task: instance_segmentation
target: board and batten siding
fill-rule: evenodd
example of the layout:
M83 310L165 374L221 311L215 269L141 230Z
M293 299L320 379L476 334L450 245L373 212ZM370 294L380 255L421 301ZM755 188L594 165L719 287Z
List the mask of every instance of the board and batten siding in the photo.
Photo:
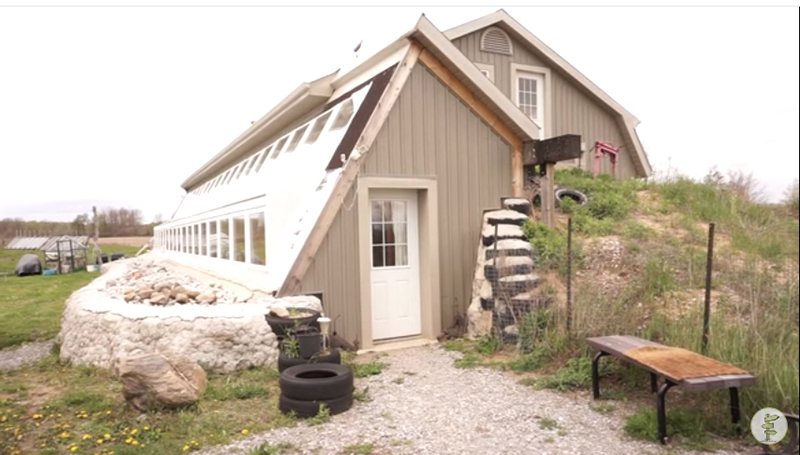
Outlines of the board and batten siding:
M352 342L359 336L361 315L360 308L359 259L358 242L358 210L354 200L355 184L348 193L324 239L301 281L300 293L312 293L321 292L323 296L323 311L332 321L331 333L335 330L348 341Z
M438 197L440 300L442 326L451 326L455 314L464 313L470 302L476 258L484 209L499 208L501 197L511 196L511 147L420 62L414 68L399 97L371 148L360 174L366 177L424 177L437 179Z
M636 177L636 171L629 153L635 153L633 145L623 137L617 115L595 100L577 85L566 78L564 74L527 48L519 41L510 36L513 48L513 55L503 55L481 51L480 41L483 29L451 41L466 57L475 63L485 64L494 66L494 83L504 94L514 101L512 88L512 63L549 68L552 99L544 102L552 104L552 117L545 120L551 122L553 136L568 134L580 134L587 149L581 161L581 167L591 171L594 166L594 150L589 151L596 141L604 141L621 148L617 168L617 176L621 178ZM610 173L610 162L606 159L602 161L601 172Z

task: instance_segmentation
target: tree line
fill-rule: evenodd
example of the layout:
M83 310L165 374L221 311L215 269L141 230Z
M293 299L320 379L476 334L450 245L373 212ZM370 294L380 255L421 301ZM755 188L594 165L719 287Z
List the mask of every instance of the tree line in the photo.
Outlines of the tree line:
M0 239L9 240L17 236L38 237L45 237L59 235L94 236L94 225L93 216L88 213L78 214L71 222L35 221L30 221L19 218L5 218L0 221ZM97 211L97 219L100 237L120 237L153 236L153 227L160 223L160 217L156 217L156 221L151 223L144 223L142 212L138 209L116 208L105 208Z

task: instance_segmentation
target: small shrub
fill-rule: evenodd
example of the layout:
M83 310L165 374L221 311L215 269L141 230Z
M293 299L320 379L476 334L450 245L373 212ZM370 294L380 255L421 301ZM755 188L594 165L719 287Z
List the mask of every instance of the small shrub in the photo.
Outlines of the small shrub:
M537 381L537 386L543 388L555 389L559 391L564 391L587 387L591 385L591 359L587 357L570 358L566 365L554 374L543 378ZM600 362L600 375L608 374L612 369L611 364L607 362Z
M381 362L371 362L362 364L354 363L350 366L353 371L354 377L361 378L368 377L368 376L381 374L384 368L388 367L388 364Z
M528 220L523 227L526 235L534 250L535 258L538 265L545 268L549 267L552 268L562 264L566 255L566 237L560 232L556 230L547 228L544 224Z

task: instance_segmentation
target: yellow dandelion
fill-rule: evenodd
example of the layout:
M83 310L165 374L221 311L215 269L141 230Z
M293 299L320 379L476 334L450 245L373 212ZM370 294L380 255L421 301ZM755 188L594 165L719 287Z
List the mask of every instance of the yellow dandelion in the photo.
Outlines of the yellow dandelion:
M62 432L60 435L61 438L64 439L71 437L69 436L71 435L67 432Z
M91 439L93 437L89 434L85 434L82 436L82 440L86 441L87 440Z
M185 452L188 452L190 449L191 448L187 445L185 445L182 450Z
M109 410L105 412L107 413L105 414L110 415L111 413L111 411Z
M245 435L249 434L249 430L248 429L244 429L240 432L244 435Z
M133 439L129 437L129 439L128 437L125 441L126 444L131 444L131 443Z
M103 435L104 439L110 439L111 437L111 435L107 433Z
M98 444L103 444L103 439L97 439L96 442Z
M131 436L132 435L136 435L138 433L138 429L135 428L130 431Z
M132 445L136 446L140 444L139 441L134 439L132 442Z
M150 427L148 426L144 426L143 429L145 431L149 431L150 429Z
M4 416L0 417L0 422L6 422L7 420L7 416L3 415Z
M78 446L72 446L69 450L72 452L77 452L79 448Z

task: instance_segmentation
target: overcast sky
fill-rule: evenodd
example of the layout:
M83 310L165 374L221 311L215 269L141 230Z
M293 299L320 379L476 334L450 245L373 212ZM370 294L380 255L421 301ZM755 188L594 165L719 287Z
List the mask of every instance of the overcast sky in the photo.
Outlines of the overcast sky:
M149 218L158 213L170 216L182 195L180 183L302 82L337 70L362 39L365 51L376 50L411 29L422 12L442 31L501 8L491 8L289 7L31 8L0 7L0 218L20 216L27 219L71 220L94 205L139 208ZM638 131L655 170L671 169L701 178L712 165L753 171L774 201L798 175L798 84L798 8L532 7L505 6L506 11L640 119Z

